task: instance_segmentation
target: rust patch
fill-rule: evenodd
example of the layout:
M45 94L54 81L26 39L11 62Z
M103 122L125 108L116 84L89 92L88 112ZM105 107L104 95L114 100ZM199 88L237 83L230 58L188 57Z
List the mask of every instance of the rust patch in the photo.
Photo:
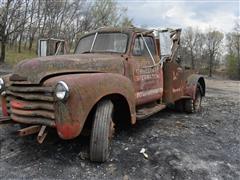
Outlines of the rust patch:
M1 103L2 109L2 113L4 116L8 116L7 105L6 98L7 97L1 96Z

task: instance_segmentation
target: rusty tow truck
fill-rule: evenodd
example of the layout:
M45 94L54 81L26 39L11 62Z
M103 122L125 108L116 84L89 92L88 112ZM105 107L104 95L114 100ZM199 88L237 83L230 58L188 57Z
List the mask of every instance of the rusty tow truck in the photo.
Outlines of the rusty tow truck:
M81 37L73 55L64 55L40 57L20 62L14 69L13 73L0 79L0 85L2 109L3 116L1 118L0 123L19 123L21 127L17 133L21 136L36 134L38 142L42 143L50 129L56 131L59 137L66 140L75 138L85 131L90 133L90 146L89 155L91 161L104 162L108 159L110 142L116 127L123 127L127 125L135 124L137 120L143 119L165 108L170 104L175 104L176 109L190 113L201 109L201 101L205 93L205 82L202 76L187 68L181 67L181 59L178 55L181 29L168 29L155 31L132 27L124 29L107 27L96 30ZM169 40L164 50L163 44Z

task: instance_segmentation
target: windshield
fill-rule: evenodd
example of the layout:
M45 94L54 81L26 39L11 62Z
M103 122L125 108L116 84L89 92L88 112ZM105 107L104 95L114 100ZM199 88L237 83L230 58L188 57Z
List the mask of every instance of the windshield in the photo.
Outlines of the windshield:
M79 54L83 53L92 52L110 52L121 53L125 53L127 46L128 37L127 34L119 33L97 33L99 34L94 34L84 37L80 40L75 53Z

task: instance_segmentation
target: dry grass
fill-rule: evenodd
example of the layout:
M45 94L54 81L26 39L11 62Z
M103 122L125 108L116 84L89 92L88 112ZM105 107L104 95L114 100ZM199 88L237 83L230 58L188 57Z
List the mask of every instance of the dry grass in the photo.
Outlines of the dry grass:
M35 51L24 50L24 48L21 53L19 53L15 50L9 49L7 49L6 54L6 58L5 63L10 65L12 66L21 61L25 59L30 59L38 56L37 55L35 52Z

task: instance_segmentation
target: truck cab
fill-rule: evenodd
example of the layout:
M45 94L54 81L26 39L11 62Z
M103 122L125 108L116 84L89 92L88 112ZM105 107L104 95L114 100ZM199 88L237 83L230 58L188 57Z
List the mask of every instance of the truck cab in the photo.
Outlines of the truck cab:
M31 134L37 134L37 140L41 144L47 135L49 129L54 129L61 139L72 139L77 137L87 129L90 130L90 158L92 161L103 162L108 159L110 142L115 128L129 124L134 124L139 120L144 119L157 112L165 108L170 104L174 104L178 110L189 113L200 110L202 97L205 95L205 85L204 78L191 70L181 67L179 58L177 55L178 48L180 44L180 29L174 30L168 29L163 31L157 30L154 35L154 30L149 30L132 27L127 29L117 28L102 28L87 34L81 37L73 55L64 55L40 57L20 62L15 68L13 73L0 79L0 90L1 92L3 117L1 117L1 123L19 123L23 128L18 131L19 135L23 136ZM163 43L161 40L161 33L168 33L170 48L166 54L161 51Z

